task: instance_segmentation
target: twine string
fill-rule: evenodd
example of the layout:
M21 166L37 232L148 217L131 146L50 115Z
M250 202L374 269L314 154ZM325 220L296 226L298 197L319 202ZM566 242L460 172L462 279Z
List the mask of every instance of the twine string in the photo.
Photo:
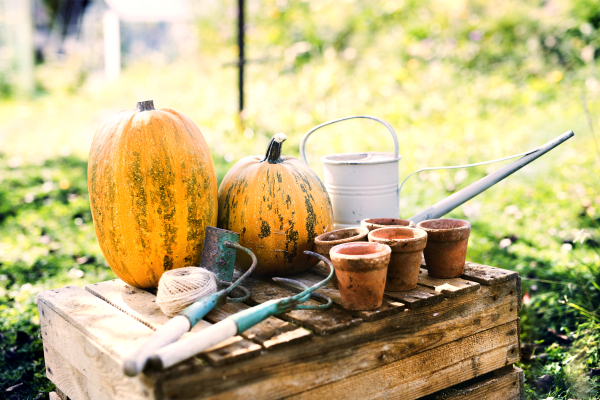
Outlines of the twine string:
M196 267L186 267L165 272L160 279L157 294L157 303L165 315L172 317L176 315L191 304L204 297L218 291L217 276L204 268Z

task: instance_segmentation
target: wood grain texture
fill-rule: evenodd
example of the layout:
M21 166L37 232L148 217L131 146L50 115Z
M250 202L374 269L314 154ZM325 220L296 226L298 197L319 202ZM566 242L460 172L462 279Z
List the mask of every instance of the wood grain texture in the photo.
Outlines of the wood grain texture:
M387 298L404 303L407 309L414 310L436 304L444 300L445 296L443 294L425 286L417 285L417 288L402 292L397 292L385 291L383 295Z
M425 397L421 400L524 400L524 375L522 370L512 365L509 366L487 374L480 378L476 378Z
M415 399L518 361L517 321L511 322L412 356L376 369L371 370L304 393L289 397L289 399L323 399L327 398L344 399Z
M393 315L401 312L406 308L404 304L394 300L384 299L381 307L377 309L368 311L361 311L347 310L353 316L360 318L364 321L373 321ZM343 309L342 299L339 291L332 282L328 282L325 286L321 287L317 292L325 294L332 299L333 303ZM311 286L321 281L323 278L308 272L293 275L292 279Z
M488 286L496 285L500 283L515 279L518 277L518 273L513 271L487 266L466 261L464 274L462 276L463 279L473 281Z
M421 268L418 282L420 286L424 286L432 289L442 294L446 297L454 297L480 289L480 283L469 281L459 278L451 279L439 279L430 277L427 270Z
M122 371L121 360L137 347L152 333L151 329L126 315L120 312L115 312L114 308L81 288L71 286L66 288L42 292L38 296L38 306L40 318L41 332L44 344L55 350L60 348L60 354L66 362L55 366L53 375L64 376L72 370L66 366L67 373L58 366L68 364L88 380L98 386L109 398L120 399L151 399L154 392L153 383L142 376L134 378L125 377ZM66 393L70 396L78 393ZM74 396L72 400L79 400Z
M241 336L234 336L214 346L202 353L202 358L206 359L212 366L219 366L229 364L260 355L262 348L262 346L247 339Z
M380 320L362 324L354 328L341 331L331 336L314 335L307 345L286 347L273 352L269 351L256 358L231 365L226 369L208 367L201 370L187 370L182 367L173 372L167 371L161 378L160 388L164 398L247 398L274 399L292 395L360 374L438 347L471 335L517 320L515 288L515 280L491 287L483 287L478 291L447 299L433 306L415 310L407 310L402 313ZM519 333L515 330L513 335L516 342Z
M91 384L87 378L62 357L60 353L55 350L48 344L44 342L44 353L46 368L46 375L60 390L63 394L71 399L97 400L112 399L107 393L105 393L101 385ZM60 396L56 392L56 397L60 399Z
M158 329L171 319L163 313L156 302L156 296L148 291L131 286L119 279L88 285L84 288L89 292L128 315L154 330ZM197 332L211 325L210 323L201 320L192 328L191 332Z

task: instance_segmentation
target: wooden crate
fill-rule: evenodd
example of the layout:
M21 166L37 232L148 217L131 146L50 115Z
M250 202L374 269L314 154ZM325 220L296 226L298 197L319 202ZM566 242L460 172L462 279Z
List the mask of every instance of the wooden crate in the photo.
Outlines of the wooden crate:
M442 399L522 399L522 373L511 366L519 358L519 337L520 279L515 272L468 263L461 279L431 279L423 268L417 289L402 293L386 292L384 303L379 310L351 312L342 308L338 290L330 283L320 291L333 299L334 307L323 311L297 310L269 319L200 355L161 373L147 373L134 378L123 375L121 361L169 319L157 307L154 295L116 280L89 285L84 289L74 286L39 293L38 301L47 375L62 393L72 399L189 399L194 398L289 399L416 399L427 395ZM198 331L236 312L266 301L291 295L295 292L270 280L250 276L243 284L253 293L247 305L231 303L213 311L191 331ZM325 272L323 264L291 278L308 284L321 280Z

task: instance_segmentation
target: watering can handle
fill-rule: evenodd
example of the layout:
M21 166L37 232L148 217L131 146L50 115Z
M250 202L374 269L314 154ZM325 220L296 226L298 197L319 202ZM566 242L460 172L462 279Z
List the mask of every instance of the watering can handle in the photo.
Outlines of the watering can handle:
M310 130L304 135L300 144L300 153L301 159L304 163L308 165L306 157L305 148L306 142L310 135L317 130L328 125L347 120L352 119L370 119L378 122L384 125L388 129L392 136L394 143L394 158L398 158L399 150L399 146L397 136L393 128L385 121L379 118L373 116L363 115L353 116L345 117L329 121L321 124L315 127Z

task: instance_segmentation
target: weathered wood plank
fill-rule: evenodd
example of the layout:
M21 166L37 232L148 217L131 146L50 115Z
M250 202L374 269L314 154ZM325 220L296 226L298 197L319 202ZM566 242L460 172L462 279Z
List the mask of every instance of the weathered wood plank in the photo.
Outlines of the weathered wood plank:
M518 273L513 271L506 270L483 265L470 262L466 262L464 274L462 276L463 279L473 281L488 286L496 285L500 283L515 279L518 277Z
M70 286L65 288L42 292L38 296L38 305L42 338L45 345L49 345L53 349L60 349L60 356L82 375L99 386L102 391L115 399L148 399L153 397L153 382L141 377L132 378L124 376L122 372L122 359L148 338L153 331L144 325L121 312L115 312L115 308L82 289L74 286ZM61 375L67 373L60 369L53 369L53 374Z
M305 329L279 319L275 317L270 317L242 333L242 336L257 343L262 345L265 349L268 349L301 342L310 338L311 332ZM241 303L228 303L217 309L212 310L205 318L212 323L216 323L236 313L249 308L249 306Z
M56 392L50 392L49 395L49 400L62 400L58 395Z
M86 285L86 290L128 315L155 330L171 319L163 313L156 302L156 296L149 292L129 285L119 279ZM229 341L220 344L202 353L204 358L213 365L220 365L233 362L237 359L245 359L260 354L261 347L237 335ZM211 325L208 321L200 320L191 330L182 336L184 338Z
M393 315L401 312L406 308L404 304L394 300L384 299L381 307L375 310L367 311L355 311L347 310L354 316L360 318L365 321L373 321ZM343 308L341 296L338 289L330 282L329 282L317 291L330 297L334 303ZM304 273L296 274L289 278L296 280L309 286L313 286L324 278L305 272Z
M467 293L479 290L480 284L476 282L469 281L458 278L452 279L438 279L430 277L427 270L421 268L419 278L419 285L430 288L442 294L446 297L455 297Z
M44 354L47 377L58 387L63 394L71 399L84 400L104 400L102 399L110 400L112 397L102 390L101 385L90 384L88 379L67 361L55 350L48 344L44 342ZM55 393L56 398L60 399L59 393Z
M262 350L262 346L240 336L235 336L224 341L202 353L202 355L212 366L219 366L258 356Z
M484 377L474 379L451 388L443 390L425 397L421 400L436 400L440 399L449 400L479 400L483 399L490 400L520 400L524 399L524 375L522 370L512 365L484 375Z
M301 326L310 330L320 335L326 335L341 331L358 325L362 323L362 319L354 317L347 311L333 308L323 310L294 310L277 316L280 318ZM244 286L251 291L251 296L248 304L255 305L260 304L270 300L284 298L296 294L296 292L290 290L279 286L271 282L251 276L244 281ZM314 305L321 304L313 300L309 300L303 304L312 304Z
M433 305L439 303L445 299L444 295L430 288L418 285L417 287L408 291L402 292L395 292L387 291L383 293L385 297L404 303L409 310L414 310Z
M518 361L517 321L511 322L412 356L376 369L371 370L288 398L291 399L322 399L326 398L347 399L415 399Z
M60 399L65 400L69 400L69 397L65 394L57 387L56 389L56 393Z
M162 376L160 387L165 398L247 398L276 399L312 389L365 372L460 339L516 320L517 298L509 292L515 292L515 281L511 281L492 287L483 287L478 291L453 298L449 298L434 306L405 312L339 332L332 336L313 336L309 345L282 348L277 351L264 353L259 357L232 365L225 369L208 367L198 371L186 371L183 367L173 372L168 371ZM517 343L517 330L512 335Z
M116 279L85 286L85 290L89 292L128 315L155 330L163 325L171 319L163 313L156 302L156 296L150 292L137 288L131 286L119 279ZM192 328L191 332L197 332L211 325L211 324L205 321L200 321Z

